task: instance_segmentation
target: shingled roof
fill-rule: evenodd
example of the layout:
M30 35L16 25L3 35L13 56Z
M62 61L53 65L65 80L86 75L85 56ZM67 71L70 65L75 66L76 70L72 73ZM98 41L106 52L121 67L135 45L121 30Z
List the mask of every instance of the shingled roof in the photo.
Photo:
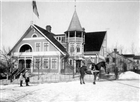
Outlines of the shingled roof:
M53 34L50 33L44 29L36 25L34 25L37 29L43 33L54 45L57 45L55 46L63 52L63 53L68 54L66 50L63 46L64 45L62 45L54 38Z
M100 51L100 49L102 45L106 32L107 31L102 31L100 32L89 32L85 33L85 39L84 52L93 51Z

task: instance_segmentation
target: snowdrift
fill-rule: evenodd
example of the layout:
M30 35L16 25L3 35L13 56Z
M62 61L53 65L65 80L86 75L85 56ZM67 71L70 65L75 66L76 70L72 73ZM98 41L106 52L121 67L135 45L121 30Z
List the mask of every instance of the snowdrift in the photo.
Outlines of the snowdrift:
M139 81L140 77L140 74L134 73L136 72L128 71L124 73L122 73L119 75L119 79L138 79Z

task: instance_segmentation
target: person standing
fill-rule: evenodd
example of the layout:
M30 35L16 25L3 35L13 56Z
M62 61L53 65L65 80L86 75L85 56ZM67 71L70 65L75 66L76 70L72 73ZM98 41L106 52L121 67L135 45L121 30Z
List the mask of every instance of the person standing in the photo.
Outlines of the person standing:
M19 77L20 83L20 87L22 87L23 79L23 73L21 73Z
M30 78L29 80L29 74L28 70L26 70L25 75L25 80L26 86L29 86L29 82Z

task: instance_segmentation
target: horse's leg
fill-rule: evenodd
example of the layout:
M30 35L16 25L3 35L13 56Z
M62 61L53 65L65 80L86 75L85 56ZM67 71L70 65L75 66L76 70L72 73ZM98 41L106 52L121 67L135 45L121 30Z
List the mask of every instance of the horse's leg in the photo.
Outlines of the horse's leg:
M100 78L100 73L97 73L96 78L97 76L99 81Z
M98 74L99 74L99 78L98 81L101 77L101 75L100 70Z
M82 75L80 73L80 84L82 84Z
M82 81L83 79L83 84L85 84L84 79L85 74L84 76L83 74Z
M92 74L94 75L94 79L93 84L96 84L96 79L97 73Z

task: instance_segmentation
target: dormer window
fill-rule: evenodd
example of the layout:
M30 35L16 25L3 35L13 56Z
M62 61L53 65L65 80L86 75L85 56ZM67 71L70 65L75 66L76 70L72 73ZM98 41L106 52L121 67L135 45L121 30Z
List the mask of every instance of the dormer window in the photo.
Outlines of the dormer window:
M35 38L33 37L38 37L38 35L37 34L33 34L32 37Z

